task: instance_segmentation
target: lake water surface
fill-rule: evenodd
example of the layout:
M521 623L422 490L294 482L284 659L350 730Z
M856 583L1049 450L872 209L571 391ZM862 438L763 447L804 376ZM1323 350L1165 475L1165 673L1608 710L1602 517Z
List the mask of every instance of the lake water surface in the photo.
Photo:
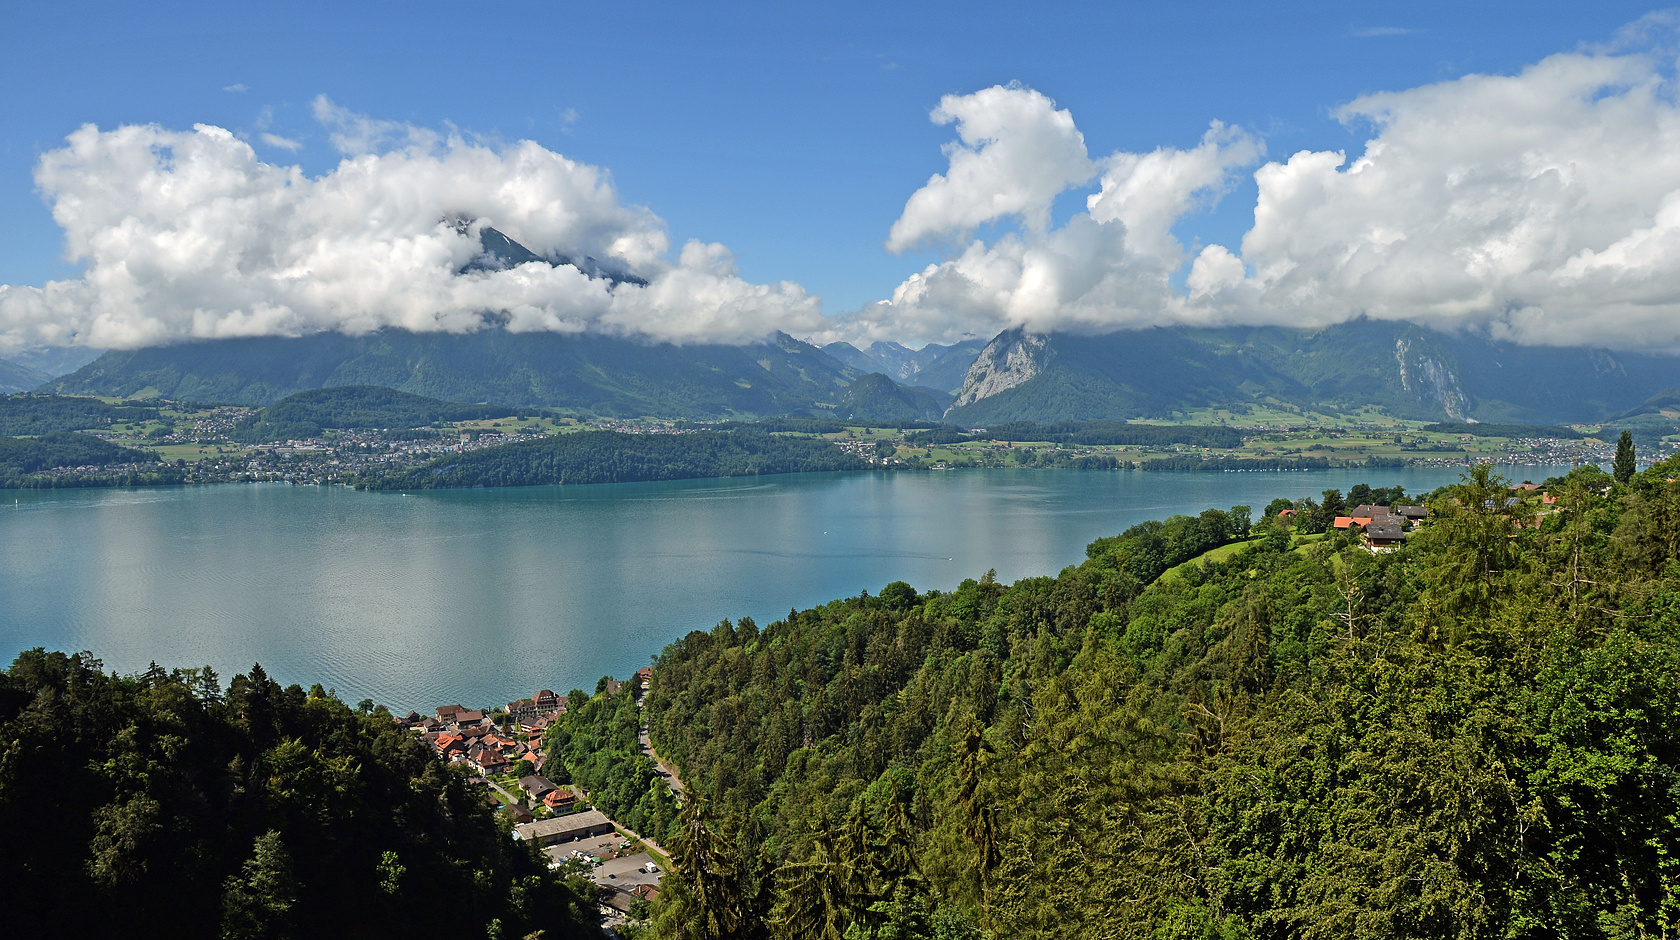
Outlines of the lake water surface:
M6 664L23 648L91 650L117 671L209 663L226 679L258 662L278 681L333 686L347 702L368 697L397 709L499 704L542 688L592 690L601 675L627 676L675 637L745 614L765 625L788 612L904 579L920 589L948 589L993 567L1005 582L1079 563L1089 541L1151 518L1305 496L1362 482L1424 492L1459 478L1458 469L1410 468L1397 470L1174 474L1053 470L980 470L887 474L818 474L662 483L390 493L270 484L115 490L0 491L0 656ZM1516 479L1543 479L1560 468L1501 468Z

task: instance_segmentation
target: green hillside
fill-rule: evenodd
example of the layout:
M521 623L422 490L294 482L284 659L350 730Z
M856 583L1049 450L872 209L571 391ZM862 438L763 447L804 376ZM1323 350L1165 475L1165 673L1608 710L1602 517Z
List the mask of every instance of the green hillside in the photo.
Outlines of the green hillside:
M438 423L499 418L532 413L529 409L518 409L495 405L452 403L375 386L343 386L296 393L241 420L230 433L233 439L247 443L317 437L326 429L410 429Z
M155 404L143 402L129 402L113 405L94 398L43 394L0 395L0 436L38 435L50 432L97 429L117 423L155 419L159 411Z
M408 489L610 483L743 476L863 469L869 465L825 440L784 437L746 431L712 431L677 434L627 434L609 431L587 431L504 445L440 458L415 469L373 481L370 485L382 489Z
M674 862L644 937L1055 938L1621 938L1667 936L1680 927L1680 786L1680 544L1667 521L1680 516L1672 463L1620 484L1588 468L1549 488L1560 501L1540 517L1538 499L1504 511L1507 485L1483 465L1429 500L1433 518L1397 552L1372 554L1343 532L1305 541L1271 517L1247 533L1248 506L1145 524L1091 544L1084 564L1006 586L987 576L941 594L897 582L759 626L746 617L675 641L656 658L647 711L653 742L690 790L677 822L650 796L629 809L665 831ZM599 744L634 764L634 724L602 720ZM594 753L574 747L565 760L593 768Z
M358 338L330 332L306 337L219 340L127 351L113 351L47 386L61 393L129 396L144 392L172 399L267 405L303 390L352 385L381 386L444 401L489 402L505 406L570 408L608 415L656 415L695 418L801 413L836 402L855 374L813 346L782 336L764 344L743 346L654 344L591 334L511 333L488 328L470 335L423 334L392 330Z
M155 463L159 459L151 453L115 445L90 435L63 431L54 431L35 437L0 437L0 485L15 485L20 477L62 467L101 467L126 463Z
M902 386L882 373L870 373L857 378L840 399L835 409L836 418L883 422L902 421L937 421L950 405L951 396L931 389Z

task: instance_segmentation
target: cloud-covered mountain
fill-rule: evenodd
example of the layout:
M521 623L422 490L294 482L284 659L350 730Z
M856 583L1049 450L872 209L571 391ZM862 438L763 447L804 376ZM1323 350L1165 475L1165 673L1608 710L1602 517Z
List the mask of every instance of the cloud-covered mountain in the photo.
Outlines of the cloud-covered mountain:
M1371 131L1359 152L1303 150L1252 170L1258 191L1252 225L1239 244L1185 248L1174 230L1230 191L1239 173L1260 163L1265 142L1251 131L1214 122L1195 146L1091 156L1072 114L1035 89L1005 85L942 99L931 118L956 125L946 169L910 196L886 239L889 250L949 246L949 257L905 278L887 301L845 316L835 338L941 341L1011 329L1095 334L1153 326L1270 325L1320 327L1361 317L1479 333L1499 342L1680 351L1680 124L1672 15L1637 22L1611 45L1554 55L1510 75L1470 75L1410 89L1365 95L1332 110L1341 123ZM1050 223L1054 199L1083 190L1085 207L1059 226Z
M80 277L38 286L0 285L0 356L47 345L133 349L199 339L384 331L590 334L678 344L753 344L777 332L849 344L898 381L952 388L877 344L959 343L1009 330L1094 336L1155 326L1320 328L1365 318L1518 345L1680 351L1680 130L1672 15L1636 22L1613 43L1553 55L1509 75L1473 75L1326 104L1343 124L1369 132L1357 150L1305 150L1268 161L1263 134L1210 119L1201 137L1137 152L1091 153L1073 113L1038 90L1011 83L941 98L929 116L952 129L944 170L909 194L896 221L882 221L888 251L944 250L945 257L906 276L887 300L832 318L800 284L745 281L725 246L693 240L674 250L664 222L649 209L622 204L606 169L580 163L528 140L504 145L355 114L321 97L313 110L344 159L323 175L262 162L248 143L220 127L86 126L40 157L34 178L64 233L67 259L86 268ZM1187 222L1223 198L1250 172L1256 184L1252 225L1237 245L1183 243ZM1084 195L1083 208L1064 220L1051 213L1057 199Z
M825 326L816 301L795 283L755 284L739 278L732 256L723 245L688 241L672 260L664 222L646 208L622 205L606 170L574 161L530 141L499 147L353 114L322 100L316 110L345 159L321 177L260 161L251 146L223 128L200 124L188 132L134 124L105 131L87 124L39 159L34 179L64 233L67 258L86 267L82 277L34 286L0 286L0 354L40 345L132 349L194 339L306 335L328 330L358 336L393 327L418 332L469 333L493 322L510 332L595 333L681 343L753 343L781 329L808 333ZM484 227L506 234L540 262L485 264Z
M332 332L297 338L273 337L201 341L107 353L78 371L52 382L44 389L69 394L129 395L154 393L171 399L265 405L302 390L351 385L379 386L448 401L578 409L608 415L700 418L818 413L836 406L858 374L814 347L782 334L765 343L744 345L656 343L590 333L511 333L491 328L469 334L423 333L392 329L355 337Z
M1019 420L1115 420L1166 416L1191 409L1276 402L1311 410L1356 408L1370 404L1407 418L1555 423L1594 422L1638 406L1660 390L1680 386L1680 359L1668 355L1618 352L1588 347L1532 347L1443 333L1413 324L1360 319L1320 329L1272 327L1163 327L1094 336L1009 330L998 335L976 359L947 417L958 424L983 425Z

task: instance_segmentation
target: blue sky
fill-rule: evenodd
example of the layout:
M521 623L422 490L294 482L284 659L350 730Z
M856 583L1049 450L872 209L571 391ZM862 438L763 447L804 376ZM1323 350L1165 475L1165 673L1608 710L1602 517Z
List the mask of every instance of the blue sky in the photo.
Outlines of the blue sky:
M63 237L30 176L38 160L80 125L156 124L184 132L197 122L221 126L250 141L261 159L323 175L341 160L310 108L318 95L359 114L509 143L523 139L611 172L620 199L662 217L675 247L690 238L727 244L747 282L797 281L833 315L883 297L941 252L892 255L882 244L910 194L948 166L941 150L954 131L928 120L940 98L1016 81L1070 111L1092 155L1194 147L1212 119L1246 129L1275 161L1301 150L1358 150L1372 129L1338 122L1331 112L1364 93L1408 89L1477 72L1512 73L1551 55L1602 42L1652 9L1648 4L1592 3L829 4L343 3L63 3L10 7L0 44L0 250L0 283L35 286L79 271L60 260ZM1252 222L1257 189L1248 167L1214 211L1189 212L1172 229L1191 253L1207 242L1235 247ZM1053 206L1056 225L1080 209L1095 183L1063 192ZM263 132L299 142L295 152L262 143Z

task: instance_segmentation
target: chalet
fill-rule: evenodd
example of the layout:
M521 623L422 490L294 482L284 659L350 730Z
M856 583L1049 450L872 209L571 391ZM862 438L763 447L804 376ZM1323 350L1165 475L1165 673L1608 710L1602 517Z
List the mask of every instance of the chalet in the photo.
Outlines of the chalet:
M635 678L638 685L643 688L648 687L651 682L652 670L650 666L645 666L636 671Z
M1403 518L1388 507L1383 506L1364 504L1351 510L1350 515L1354 517L1363 517L1371 519L1374 523L1389 523L1398 524L1402 523Z
M598 810L588 810L580 813L557 817L517 826L513 834L514 839L533 842L540 846L546 846L614 832L614 826L611 820Z
M1348 529L1353 526L1365 527L1372 523L1372 518L1367 516L1337 516L1333 522L1333 527L1337 529L1344 530Z
M1291 508L1280 510L1277 514L1277 518L1291 520L1295 519L1298 514L1298 510Z
M558 787L545 795L542 799L543 804L553 811L561 811L569 808L577 803L577 797L568 787Z
M540 801L548 794L558 789L556 784L541 775L528 775L519 779L518 783L519 787L532 802Z
M1428 511L1426 507L1420 506L1397 506L1393 511L1398 515L1405 519L1414 523L1426 519L1428 515Z
M1408 538L1399 524L1374 524L1367 527L1365 531L1366 545L1375 550L1393 549L1401 545Z

